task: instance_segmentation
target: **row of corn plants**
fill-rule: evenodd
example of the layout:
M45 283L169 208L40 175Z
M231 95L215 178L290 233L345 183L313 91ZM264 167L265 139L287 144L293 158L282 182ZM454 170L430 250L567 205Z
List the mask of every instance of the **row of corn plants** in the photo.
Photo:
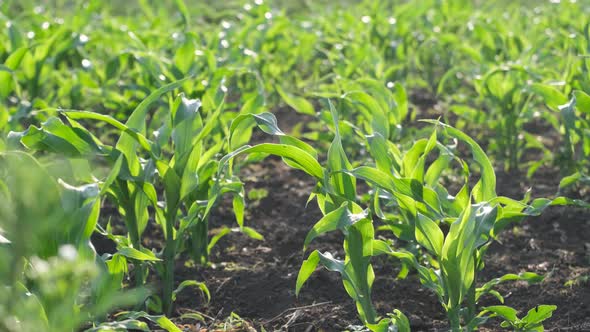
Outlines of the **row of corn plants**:
M485 266L484 257L489 246L503 230L529 216L537 216L547 207L557 205L588 205L584 202L561 197L550 200L545 198L516 200L496 195L496 178L491 162L478 144L461 131L437 121L430 121L432 132L429 138L414 141L410 149L403 152L390 140L386 139L388 126L382 126L383 122L374 121L371 134L363 136L373 160L370 164L352 167L342 145L338 115L333 105L329 102L333 121L334 137L327 154L324 166L318 160L318 152L302 141L284 134L276 125L276 119L270 114L251 115L262 130L280 138L280 144L267 143L239 148L224 158L229 160L243 154L262 153L278 155L290 166L304 171L316 179L317 185L309 199L315 199L324 217L315 224L306 237L304 250L315 239L328 232L339 231L344 234L344 259L338 259L328 252L313 251L303 263L299 272L296 289L297 294L318 265L340 274L346 291L356 304L360 320L372 331L386 331L394 326L401 331L409 331L409 321L398 309L383 319L375 310L371 300L371 287L375 277L371 262L372 256L387 255L397 258L406 269L397 277L406 277L408 268L417 270L421 285L434 292L447 315L450 328L454 331L475 330L491 317L499 316L505 320L502 326L510 326L519 331L542 329L542 322L550 316L557 306L542 304L533 309L522 319L517 318L515 309L503 305L478 307L481 297L493 296L503 303L503 296L494 288L502 282L518 280L533 283L543 280L542 276L529 272L505 275L482 284L478 277ZM363 208L358 200L357 181L366 181L371 187L370 205ZM376 237L374 223L379 219L394 238L384 241ZM454 195L450 194L449 177L457 180L452 187L459 188ZM461 145L471 152L470 157L461 157ZM406 250L411 245L419 247L418 251Z
M150 140L145 136L148 110L166 94L180 87L185 81L177 81L155 91L138 106L126 122L122 123L107 115L86 111L59 111L59 116L50 117L38 127L33 125L23 132L10 132L6 143L8 151L26 150L34 154L59 156L65 166L72 168L78 182L91 182L79 188L64 183L64 187L81 196L64 198L64 204L86 203L82 212L90 213L91 220L86 224L77 224L78 232L74 238L67 237L64 244L74 239L88 245L90 235L96 230L117 244L117 252L101 258L100 263L109 274L117 277L105 287L117 291L127 284L128 263L133 270L128 274L136 289L149 290L148 295L135 301L143 304L135 308L135 316L154 320L166 329L173 325L163 317L150 316L137 310L146 309L151 312L171 314L177 293L187 287L198 287L208 301L210 295L205 283L194 280L177 281L174 274L178 256L184 252L198 264L207 265L209 253L216 242L232 230L241 231L256 239L263 239L255 230L244 225L244 191L242 183L234 175L217 173L219 159L227 145L224 139L224 93L218 89L212 89L203 100L189 99L182 94L169 99L167 107L152 115L152 121L159 121L157 131L150 133ZM233 208L238 228L227 227L213 238L209 235L208 218L218 202L226 194L233 196ZM125 226L125 235L113 235L111 221L105 227L97 224L101 203L115 205ZM163 230L163 248L147 248L142 240L148 223L154 223ZM112 127L111 144L103 142L84 127L81 123L104 123ZM14 236L26 234L15 228L7 228L3 236L12 243ZM153 289L151 274L159 277L161 289ZM6 152L11 156L25 156L34 161L32 156L24 152ZM209 109L205 117L202 107ZM241 139L249 140L246 132Z

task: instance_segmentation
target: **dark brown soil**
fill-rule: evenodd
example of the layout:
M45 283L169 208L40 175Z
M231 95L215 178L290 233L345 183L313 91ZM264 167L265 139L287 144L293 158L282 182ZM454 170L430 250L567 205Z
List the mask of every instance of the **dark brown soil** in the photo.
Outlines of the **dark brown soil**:
M223 331L224 326L229 331L275 330L294 331L341 331L359 323L354 304L345 292L339 274L321 269L314 274L303 289L298 299L295 295L295 281L301 263L307 256L302 251L304 237L321 215L314 202L306 206L307 199L315 184L305 173L288 168L277 158L268 158L263 163L247 166L240 174L248 190L255 188L266 188L270 195L258 202L248 202L247 225L256 229L265 236L265 241L256 241L238 233L232 233L220 240L211 255L212 267L196 268L182 262L178 263L177 280L195 279L206 282L211 292L212 301L205 305L197 290L187 289L179 295L176 310L177 317L185 313L198 312L208 317L205 323L176 319L188 331ZM498 288L505 296L506 304L517 308L522 314L539 304L555 304L559 308L544 326L548 331L590 331L590 282L586 277L590 277L590 211L571 207L555 207L547 210L542 216L528 219L501 234L498 242L492 244L488 254L482 282L505 274L529 271L545 275L545 280L539 284L531 285L521 282L510 282ZM376 277L373 289L373 299L379 313L383 315L398 308L410 318L413 331L441 331L446 329L445 316L434 295L422 288L414 272L405 280L396 280L399 264L394 260L379 258L373 261ZM531 180L522 174L498 174L498 193L520 199L528 188L533 187L533 196L554 195L559 181L559 170L542 167ZM318 239L312 248L330 252L341 256L342 236L336 232ZM232 214L221 211L211 218L212 228L233 223ZM297 117L292 117L293 112L278 112L279 125L290 128ZM240 326L228 319L232 311L243 319ZM490 321L485 330L499 331L499 321ZM500 303L487 297L482 303L488 305Z

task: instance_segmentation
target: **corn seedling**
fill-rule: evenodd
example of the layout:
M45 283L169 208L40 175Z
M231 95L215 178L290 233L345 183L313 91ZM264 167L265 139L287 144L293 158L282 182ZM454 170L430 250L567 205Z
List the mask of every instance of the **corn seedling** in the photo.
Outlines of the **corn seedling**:
M564 130L565 148L565 164L568 165L569 174L561 180L559 187L563 189L577 183L588 185L590 181L588 158L590 155L590 96L581 91L574 91L571 100L564 104L558 106L560 112Z
M407 264L415 267L419 274L421 282L425 287L434 291L445 310L452 330L473 329L486 320L478 316L477 303L482 295L491 294L502 300L501 295L492 289L495 284L508 280L525 280L538 283L543 278L533 273L514 275L510 274L490 282L481 287L477 288L478 275L484 266L483 258L492 239L511 223L516 222L527 216L540 214L547 206L567 204L586 205L582 202L559 197L553 200L537 199L529 203L496 196L495 190L495 175L489 160L477 143L463 133L451 127L435 122L441 129L442 133L452 138L456 142L465 143L472 153L473 163L478 165L480 176L473 188L469 189L469 170L474 167L453 153L454 146L446 146L439 142L436 130L428 140L418 141L401 159L397 148L390 149L388 153L375 153L386 148L382 139L380 150L374 148L372 152L376 160L377 168L362 166L352 170L352 174L375 185L379 190L386 192L385 199L387 206L393 207L394 222L387 223L397 238L417 242L430 258L422 262L412 253L405 251L383 250L391 255L399 258ZM459 164L464 181L463 186L454 197L439 181L454 159ZM438 150L438 155L429 166L425 168L428 155ZM375 208L380 216L385 216L377 202ZM376 143L375 137L370 136L370 142ZM375 200L381 199L377 192Z
M141 300L142 295L140 291L123 293L112 282L116 271L105 268L113 263L112 259L97 257L89 241L99 214L99 189L97 184L74 186L55 176L68 175L63 172L56 173L53 163L58 161L46 160L42 162L25 153L14 151L0 153L0 253L3 263L0 273L2 300L0 304L1 315L0 328L5 331L63 331L79 329L104 319L108 311L117 306L132 305Z
M537 331L544 331L544 328L542 324L543 321L551 317L553 312L558 308L553 305L540 305L528 311L527 315L524 317L519 319L517 316L517 311L511 307L498 305L500 306L493 306L485 307L483 312L487 313L488 312L493 314L489 317L498 317L504 320L501 324L502 327L511 329L516 332Z
M347 294L355 301L361 320L374 331L386 331L389 326L397 326L402 331L409 331L408 319L400 311L395 311L389 318L379 319L371 301L371 289L374 279L373 269L370 262L374 252L374 227L369 215L356 202L356 186L354 177L346 173L352 168L343 150L339 130L339 123L336 111L330 103L331 111L336 131L328 152L328 157L325 168L317 161L317 152L307 144L282 132L278 127L273 114L245 115L236 119L232 125L232 129L238 128L239 123L250 120L265 132L279 137L281 144L266 143L254 146L242 146L224 158L226 163L231 163L232 159L240 155L256 153L272 154L282 157L289 166L302 170L315 178L318 182L315 190L310 199L315 198L324 217L316 223L305 239L305 248L317 237L328 232L339 230L343 232L345 236L343 247L346 254L344 260L337 259L330 254L313 251L303 263L298 275L296 289L297 295L318 264L341 275Z
M494 148L504 160L506 170L514 170L518 167L521 154L523 141L522 132L523 121L526 121L525 115L531 97L524 93L525 82L530 75L525 68L517 66L493 69L484 75L479 89L482 97L488 100L489 115L493 122L492 128L496 134L495 144Z
M58 153L74 155L102 154L111 162L113 169L103 192L114 199L123 214L129 237L114 237L119 246L119 253L135 261L136 285L140 286L145 283L147 271L145 264L152 264L162 279L163 284L161 307L157 298L153 301L154 309L169 313L176 293L174 289L174 271L176 256L185 250L200 264L207 264L210 249L227 231L209 240L207 222L209 214L222 194L229 193L234 195L233 205L239 227L252 237L261 239L260 234L243 225L244 196L242 184L235 178L218 174L214 177L218 162L215 158L222 149L225 143L217 119L223 109L222 102L205 120L201 116L201 102L180 96L171 101L169 113L156 133L153 141L148 140L142 133L145 129L145 120L149 105L165 93L179 87L182 80L157 90L136 109L125 125L108 116L92 112L74 111L63 112L70 126L55 118L51 119L40 128L32 127L25 132L11 135L13 141L18 140L28 148L45 148ZM141 244L141 237L149 219L148 206L155 210L154 218L164 231L165 245L161 252L156 255ZM105 122L120 131L120 137L114 147L102 144L76 121L81 119ZM203 290L208 299L208 292L204 284L196 281L184 281L178 287L196 286ZM156 188L162 188L161 197L157 192ZM158 199L163 196L164 202Z

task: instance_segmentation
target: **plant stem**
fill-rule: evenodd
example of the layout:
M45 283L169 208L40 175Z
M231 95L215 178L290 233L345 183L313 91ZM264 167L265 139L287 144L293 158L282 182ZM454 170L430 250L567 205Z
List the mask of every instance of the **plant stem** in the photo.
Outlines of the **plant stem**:
M474 278L474 280L468 291L466 298L467 298L467 315L465 321L470 323L472 319L475 318L476 312L476 301L475 297L476 285L476 278Z
M460 310L459 312L460 307L451 307L447 312L447 316L449 320L451 329L452 332L461 332L462 330L460 324Z
M134 249L141 250L141 242L138 227L137 217L135 211L135 205L133 204L134 200L130 199L130 195L127 182L123 181L120 181L120 187L125 196L124 201L121 202L124 207L125 213L125 221L128 231L131 243ZM144 265L140 262L135 262L135 281L136 287L141 287L144 283Z
M370 292L369 292L363 296L363 300L360 302L366 317L367 322L371 324L375 324L376 322L376 315L377 315L373 307L371 299Z
M128 225L130 227L129 232L130 237L132 245L136 250L141 250L141 243L137 228L137 221L135 212L134 207L130 207L129 211L127 211L129 216ZM139 287L144 284L144 271L143 264L139 261L134 264L136 265L135 270L135 278L136 286Z
M164 253L163 257L164 261L163 284L163 294L162 300L163 306L163 310L166 315L170 315L172 308L172 297L175 279L174 270L175 266L176 246L174 231L174 226L176 222L176 207L173 207L172 211L168 210L166 214L166 246L164 249Z
M517 132L516 124L517 118L513 113L509 118L509 127L510 131L509 136L511 141L510 150L510 162L509 167L510 171L515 171L518 167L518 146L519 140Z
M194 258L197 263L203 265L207 264L208 260L208 223L206 219L200 219L196 224L192 232L191 240Z

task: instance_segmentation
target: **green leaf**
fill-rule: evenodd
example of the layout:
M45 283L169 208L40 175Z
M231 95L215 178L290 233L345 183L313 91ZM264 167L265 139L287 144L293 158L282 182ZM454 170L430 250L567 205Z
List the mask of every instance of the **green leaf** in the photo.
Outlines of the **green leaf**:
M109 174L102 184L101 187L99 195L101 197L103 197L109 189L110 187L116 179L119 174L124 159L123 155L119 155L119 156L112 167L110 172L109 173Z
M496 197L496 175L492 164L482 148L471 138L459 130L436 120L421 120L423 121L440 126L444 129L444 133L461 141L468 145L471 149L472 154L474 161L478 164L481 169L481 175L480 179L474 187L472 191L473 196L476 202L482 202L491 200Z
M411 148L405 154L403 158L402 165L403 166L402 173L403 177L413 178L421 182L421 176L411 176L415 173L418 174L418 168L422 167L422 174L424 165L419 163L420 157L424 154L426 147L428 144L428 140L421 139L416 141L415 141Z
M309 278L316 268L319 263L328 270L345 274L345 266L343 261L333 258L331 254L327 253L323 254L316 250L309 255L308 259L303 262L297 277L296 286L296 296L298 296L302 286Z
M493 208L486 204L481 205L475 205L470 208L465 209L462 214L456 221L452 223L449 232L444 241L440 264L441 264L442 276L448 294L450 307L457 307L462 301L467 291L471 286L474 281L475 275L475 262L474 255L478 247L484 244L488 239L497 215L497 207Z
M232 231L229 227L223 227L220 231L211 238L207 247L207 253L210 253L212 249L219 240Z
M188 77L163 86L153 92L137 106L130 116L125 124L125 126L134 132L140 134L144 131L147 114L150 106L159 99L162 95L182 86L183 83L189 79ZM140 169L140 164L135 150L136 148L136 140L133 135L129 135L126 131L119 139L115 147L126 156L130 167L131 174L135 175L139 173Z
M502 305L498 305L496 306L488 306L483 308L483 312L490 312L495 314L512 323L516 322L518 320L517 316L517 312L514 308Z
M453 156L449 153L445 153L441 151L441 153L437 159L432 163L426 172L424 179L425 184L430 187L434 188L441 175L444 170L448 169L451 160L452 160Z
M271 154L286 158L295 163L296 168L300 169L318 179L323 179L324 170L316 159L304 150L293 146L282 144L263 143L255 146L244 146L237 150L230 153L222 158L220 162L220 168L224 166L229 160L243 154L256 153L264 153Z
M206 285L206 284L202 282L198 282L195 280L183 280L173 292L172 295L172 301L175 301L178 293L179 293L187 287L196 287L204 294L207 301L207 303L211 300L211 296L209 290Z
M239 112L241 114L247 114L251 113L254 114L258 114L262 113L263 107L264 109L265 103L264 96L261 94L255 94L249 98L245 100Z
M409 197L418 202L424 202L424 195L425 189L420 182L414 179L404 178L396 178L375 168L364 166L356 168L349 172L351 174L358 178L365 180L374 184L396 196L398 198L403 198L399 196L400 194Z
M439 257L441 256L444 237L443 233L436 223L429 218L419 213L416 219L415 236L416 240L430 252Z
M494 292L493 288L497 285L506 281L527 281L529 284L541 282L544 278L544 277L535 273L529 272L524 272L517 274L506 274L498 278L495 278L489 281L480 287L476 289L476 301L482 296L486 294L491 294Z
M244 218L245 202L243 190L237 193L234 193L232 203L233 209L236 219L237 224L241 227L243 227L244 222Z
M174 169L170 167L166 164L162 162L156 162L157 168L162 178L164 185L164 193L166 204L166 209L167 213L172 213L176 214L176 210L180 204L181 184L181 179L176 173Z
M241 231L249 237L253 239L263 241L265 237L254 229L250 227L245 226L241 228Z
M403 181L399 181L389 174L382 171L376 168L371 167L367 166L361 166L354 169L349 173L360 179L373 183L378 186L393 194L398 190L398 185Z
M237 143L232 140L234 135L238 135L246 131L245 127L247 128L253 120L261 130L270 135L277 136L281 136L285 135L278 126L276 118L272 113L265 112L265 113L256 114L250 113L238 115L232 122L230 126L230 135L228 135L228 141L231 149L235 149L237 144L243 144L248 141L243 139L238 139Z
M392 324L390 319L382 319L376 324L366 324L366 327L372 332L389 332Z
M55 153L72 157L86 156L100 151L100 148L87 130L68 126L63 123L58 117L51 117L38 128L34 126L30 126L26 131L19 133L13 132L9 133L9 139L14 141L19 140L22 144L31 149L44 150L48 150Z
M356 185L354 177L341 171L347 171L352 168L350 163L347 158L343 148L339 131L339 121L337 112L332 103L328 100L333 121L335 128L335 136L329 148L327 160L328 169L332 172L331 177L332 182L337 194L353 201L356 199Z
M540 198L536 199L523 211L523 215L530 216L537 216L541 214L547 207L554 206L574 206L586 208L590 208L590 203L577 199L573 199L561 196L552 199Z
M564 104L568 102L568 99L566 95L554 87L548 84L536 83L530 84L530 89L534 92L542 97L549 108L553 110L557 110L559 106Z
M183 19L183 23L187 29L190 25L190 13L184 1L182 0L175 0L176 7L177 7L179 11L182 15Z
M394 84L394 99L396 103L399 123L400 125L407 116L408 112L408 101L406 92L404 88L401 84Z
M387 173L391 173L393 164L390 157L387 143L386 139L379 133L374 134L366 137L369 143L370 152L374 159L375 159L377 168L381 171Z
M142 318L147 319L156 324L160 327L169 332L181 332L183 331L179 328L171 321L166 317L162 315L150 315L145 312L135 312L125 313L126 312L118 314L119 317L123 317L131 319L135 319Z
M424 182L424 171L426 159L431 151L436 147L437 141L437 134L435 129L431 135L429 139L424 147L424 149L415 164L411 172L412 173L406 173L405 175L410 177L420 182L420 183Z
M201 144L195 144L192 151L189 156L184 165L184 170L180 170L182 173L182 177L180 183L180 200L184 199L199 186L200 182L198 170L199 161L201 156ZM173 165L176 167L178 164ZM177 161L175 156L175 162Z
M357 305L357 310L361 319L365 323L375 323L376 313L371 300L371 288L375 278L373 269L370 262L373 255L374 231L371 219L364 218L358 221L349 228L345 238L344 249L346 253L345 268L345 273L342 274L344 286L348 293L355 301Z
M584 92L579 90L574 90L573 94L576 100L576 105L579 110L584 113L588 115L590 115L590 96ZM564 105L567 101L563 103Z
M275 116L271 113L262 113L258 114L242 114L232 121L229 138L230 149L234 149L237 144L244 144L246 138L249 139L249 137L240 136L237 143L231 139L237 134L246 132L247 122L251 120L254 120L257 126L266 133L274 136L278 136L281 144L290 145L305 151L314 158L317 159L317 151L308 144L294 137L284 134L278 127ZM283 158L284 162L291 167L296 168L302 167L294 161L287 158Z
M296 283L296 296L298 296L302 286L308 280L311 275L315 270L320 260L319 253L318 251L314 251L309 255L308 259L304 260L299 271Z
M69 118L76 120L83 119L90 119L95 120L102 121L111 125L124 133L128 134L130 136L143 147L146 151L151 152L151 142L141 134L137 132L120 122L110 116L88 111L64 111L63 114Z
M181 73L186 74L191 70L191 68L195 63L195 44L191 35L186 33L184 35L185 40L183 44L179 47L175 49L174 60L173 58L174 63L178 69ZM182 0L174 0L178 2L182 2Z
M10 71L4 70L0 71L0 96L3 98L7 98L12 91L13 77L11 71L15 71L19 67L21 62L25 55L28 51L28 47L22 47L17 49L9 55L4 64L5 69L11 70Z
M551 317L553 312L558 308L554 305L539 305L534 308L529 310L526 316L522 318L522 322L526 322L526 328L532 328L547 319Z
M560 190L571 186L577 183L582 179L584 178L583 174L579 172L576 172L570 175L566 176L565 176L560 180L559 187Z
M280 141L282 145L283 144L294 146L302 150L303 150L316 159L318 158L318 152L310 145L292 136L287 135L278 136Z
M147 323L138 320L132 319L128 319L124 320L111 322L107 322L103 323L96 327L85 330L85 332L104 332L111 331L124 332L132 330L142 331L147 332L151 331Z
M304 242L304 249L317 237L328 232L333 231L338 229L344 231L344 230L358 221L366 217L366 213L356 214L351 213L348 208L348 203L343 203L339 208L327 214L316 223L307 235Z
M188 312L190 313L185 313L180 316L180 319L185 320L193 320L197 321L204 322L206 321L204 316L198 313Z
M384 137L389 138L389 122L385 112L379 104L373 97L366 93L361 91L352 91L344 95L343 98L347 100L357 107L357 110L363 114L364 116L371 125L373 132L371 133L378 132ZM334 106L330 106L332 110Z
M73 218L76 222L71 232L77 246L87 242L94 231L99 218L100 208L99 189L98 184L94 183L80 186L73 186L58 178L58 182L62 189L62 205L65 212Z
M200 116L199 111L201 104L200 100L196 99L187 99L182 94L174 101L172 132L171 136L174 144L175 160L179 165L175 165L175 169L181 171L184 167L187 158L198 142L193 140L203 128L203 123Z
M296 111L303 114L315 115L315 111L313 105L304 98L302 97L292 95L284 91L279 85L274 85L277 91L283 100L287 104Z
M396 323L395 324L398 330L398 332L409 332L411 331L410 324L409 320L406 315L401 312L400 310L396 309L394 309L393 314L390 314L391 320Z
M126 257L137 260L142 261L161 261L161 259L157 258L153 253L149 252L149 254L145 252L140 251L131 247L125 247L120 249L119 249L117 253Z

